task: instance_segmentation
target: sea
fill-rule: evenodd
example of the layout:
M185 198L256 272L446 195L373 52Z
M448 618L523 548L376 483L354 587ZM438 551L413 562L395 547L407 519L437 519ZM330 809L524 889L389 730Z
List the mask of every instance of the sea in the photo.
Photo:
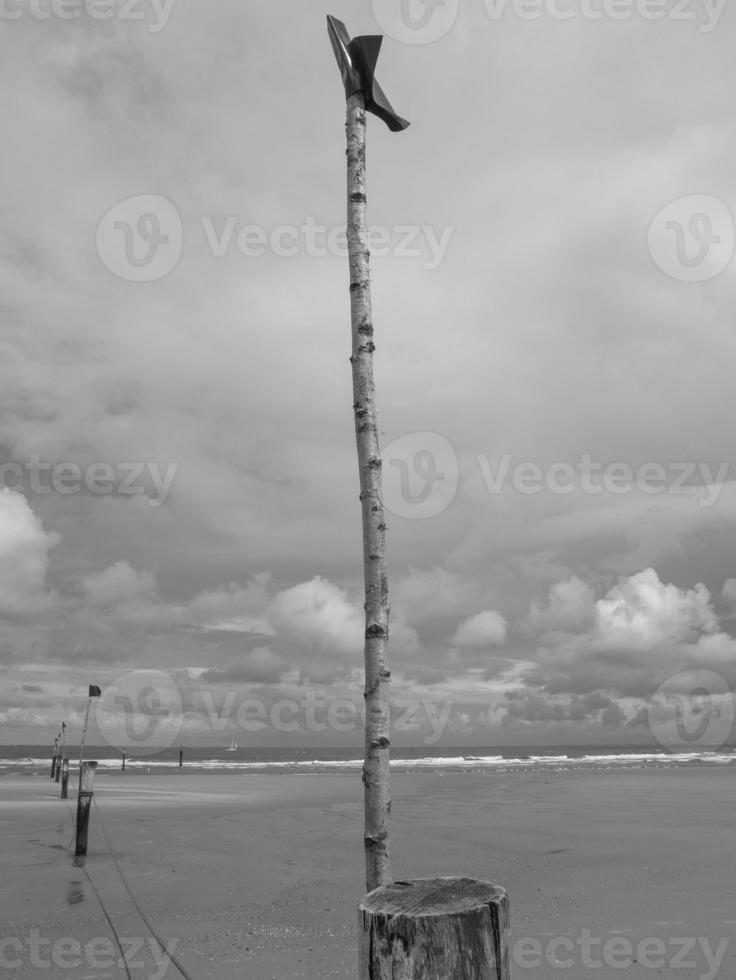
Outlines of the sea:
M670 750L650 746L563 746L551 747L517 746L491 747L487 746L469 747L393 747L392 771L409 773L447 772L496 773L523 771L593 770L736 765L736 746L699 746ZM263 747L193 747L179 744L157 751L148 750L144 753L126 750L125 769L140 773L176 774L181 768L192 773L352 773L360 770L363 763L360 750L355 748ZM0 745L0 775L49 776L53 748L37 745ZM122 751L108 746L85 746L84 758L98 761L98 772L122 770ZM70 744L68 753L72 767L77 767L80 747Z

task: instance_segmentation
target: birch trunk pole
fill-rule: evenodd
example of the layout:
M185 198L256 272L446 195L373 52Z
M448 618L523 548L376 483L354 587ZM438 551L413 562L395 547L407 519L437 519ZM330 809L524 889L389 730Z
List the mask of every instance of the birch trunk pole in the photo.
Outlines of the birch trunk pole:
M362 510L365 599L365 757L363 769L364 799L364 837L367 891L371 891L391 881L389 834L390 797L389 778L390 733L389 694L390 673L387 667L389 601L385 554L385 526L382 493L382 464L378 436L373 369L373 331L366 218L366 117L364 97L360 92L349 96L347 103L347 232L350 272L353 398Z

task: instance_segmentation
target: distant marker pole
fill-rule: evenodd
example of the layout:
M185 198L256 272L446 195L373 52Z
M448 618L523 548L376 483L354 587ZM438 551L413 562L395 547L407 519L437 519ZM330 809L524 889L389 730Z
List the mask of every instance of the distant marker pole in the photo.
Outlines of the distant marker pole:
M55 778L55 782L59 783L61 775L61 766L64 754L63 749L63 727L59 734L59 747L57 751Z
M80 747L79 779L76 830L76 856L86 855L87 849L87 831L89 820L89 814L93 793L93 780L97 762L83 762L84 750L92 699L101 697L101 691L99 687L90 685L83 729L81 734Z
M183 750L181 747L179 750L179 768L183 768Z
M124 772L126 768L126 752L125 747L122 751L122 771Z
M80 786L81 784L81 772L84 755L84 750L92 699L101 697L101 691L99 687L91 684L89 687L88 699L85 716L85 719L80 742Z
M76 841L75 856L85 856L87 852L89 818L91 805L93 797L93 782L97 765L97 761L84 761L80 769L78 803L76 821Z
M62 721L60 765L61 763L61 799L68 799L69 758L68 760L66 742L66 723ZM57 783L59 773L57 768Z
M61 788L61 799L68 799L69 764L69 759L65 755L62 761Z
M83 763L85 742L91 705L91 696L90 696L87 703L84 723L80 740L80 757L79 762L80 780L81 778L81 771Z
M54 741L50 777L53 781L55 777L57 763L58 753L58 737Z

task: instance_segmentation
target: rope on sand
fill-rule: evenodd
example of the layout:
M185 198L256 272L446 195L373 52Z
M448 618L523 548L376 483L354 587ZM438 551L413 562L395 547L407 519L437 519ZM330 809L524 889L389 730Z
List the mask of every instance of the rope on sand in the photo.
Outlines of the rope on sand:
M124 968L128 980L132 980L131 974L127 964L126 955L119 937L111 918L99 893L85 867L81 865L81 869L85 875L98 901L112 932L121 955L120 962Z
M103 822L100 816L97 801L93 800L96 816L106 842L108 849L120 878L133 905L141 919L147 928L178 971L185 980L193 980L172 952L167 952L167 946L158 935L141 909L132 892L113 849Z
M107 921L112 933L121 956L119 963L123 965L128 980L132 980L132 978L127 964L125 951L124 951L118 934L106 907L100 895L84 865L80 864L79 866L86 877ZM63 801L71 817L73 830L72 835L66 846L68 850L72 845L76 836L76 822L75 815L68 801L65 798Z
M194 980L191 976L178 961L172 952L167 952L167 947L151 925L146 916L141 909L130 888L114 852L103 822L100 816L97 801L93 798L96 815L110 854L119 876L133 905L141 919L162 950L185 980ZM128 980L132 980L123 948L118 934L106 907L91 877L84 864L80 863L80 867L86 877L108 923L121 956L120 962L124 967ZM76 837L76 818L68 800L63 800L71 818L73 828L72 835L67 845L67 849L71 847Z

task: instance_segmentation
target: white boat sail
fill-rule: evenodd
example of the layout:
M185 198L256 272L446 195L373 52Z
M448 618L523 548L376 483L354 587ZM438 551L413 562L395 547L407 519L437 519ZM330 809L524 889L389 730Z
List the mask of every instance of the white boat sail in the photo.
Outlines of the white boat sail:
M238 750L238 745L237 741L233 738L231 741L231 746L226 750L231 752L234 751Z

